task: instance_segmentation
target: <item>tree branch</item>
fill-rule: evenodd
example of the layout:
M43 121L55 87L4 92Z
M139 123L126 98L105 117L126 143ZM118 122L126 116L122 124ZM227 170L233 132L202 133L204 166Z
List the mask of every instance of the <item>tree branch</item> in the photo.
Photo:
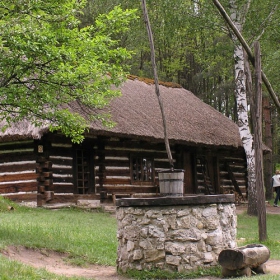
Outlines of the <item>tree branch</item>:
M247 53L250 61L255 68L255 59L253 54L250 48L247 43L226 12L223 7L218 0L212 0L215 5L218 9L220 13L223 17L226 22L230 27L231 28L243 47ZM262 79L273 101L279 112L280 112L280 104L278 98L275 93L269 81L263 71L261 73Z

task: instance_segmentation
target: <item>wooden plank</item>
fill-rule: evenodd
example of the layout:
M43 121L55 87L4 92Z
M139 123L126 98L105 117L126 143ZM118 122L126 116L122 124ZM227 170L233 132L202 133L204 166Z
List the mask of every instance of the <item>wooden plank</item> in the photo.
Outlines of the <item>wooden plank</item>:
M71 158L55 158L51 157L50 160L52 161L53 165L71 166L73 165L73 159Z
M72 147L52 147L50 151L50 156L59 156L57 155L61 156L66 157L71 157L73 156L73 152Z
M4 197L16 202L29 201L36 201L37 197L37 193L19 193L21 194L14 193L16 194L9 195L5 195Z
M11 162L19 162L23 160L26 161L31 161L36 160L36 158L35 154L28 152L24 153L8 154L1 155L0 159L0 163Z
M118 168L115 169L105 170L104 175L107 176L126 176L130 177L130 170L128 169L116 169ZM97 172L96 175L99 175Z
M57 184L53 184L50 189L52 191L54 191L54 193L74 193L74 186L69 185L65 185L56 183Z
M14 164L4 165L0 166L0 173L9 172L17 172L31 170L35 170L36 168L36 163L34 162L35 163L30 163Z
M125 197L130 198L131 196L131 194L130 193L126 194L122 193L113 193L112 195L113 203L115 204L117 198L124 198Z
M169 169L170 167L170 166L169 162L165 161L167 162L163 161L154 161L154 168L157 169Z
M56 177L54 173L53 180L53 182L56 183L73 183L73 177Z
M53 173L59 174L63 175L70 174L72 175L73 173L73 169L71 165L71 168L65 167L53 167L52 169Z
M32 149L34 148L34 144L33 140L29 140L31 141L25 141L11 142L1 143L0 147L0 151L18 150L27 149Z
M156 206L163 207L161 206L192 205L198 205L218 203L234 203L235 199L234 194L223 194L219 195L197 195L178 197L168 197L146 198L140 198L120 199L116 200L116 206L128 207L135 206Z
M50 133L47 135L48 141L49 139L52 143L64 145L65 144L71 144L72 146L72 143L70 139L61 134L56 134Z
M166 153L164 150L160 151L151 150L149 151L144 151L140 148L138 149L133 151L129 150L105 150L103 155L104 155L107 157L125 157L130 158L131 155L137 155L141 154L144 157L156 158L161 159L166 159L167 157ZM174 154L175 156L175 153Z
M108 157L125 157L129 159L131 152L128 150L104 150L103 156Z
M37 182L29 182L23 183L25 182L20 183L16 183L12 182L13 183L8 183L4 185L0 185L0 193L9 193L22 192L26 192L37 191Z
M103 161L97 160L96 159L95 163L97 166L101 164L105 164L106 166L115 167L113 166L120 167L128 167L130 166L130 162L129 159L125 160L121 160L113 159L115 160L108 159Z
M145 187L137 186L107 186L103 188L98 187L97 190L98 193L105 190L109 193L131 193L129 194L138 193L157 193L159 192L159 188L156 186L149 186Z
M10 182L14 181L31 180L36 180L38 175L36 173L32 172L31 173L27 173L9 174L1 175L0 178L0 182Z
M103 184L119 185L121 185L126 184L126 185L131 183L130 177L129 179L126 179L114 178L108 179L104 178L103 180ZM96 183L99 183L99 179L98 180L97 178ZM148 185L148 182L147 183Z
M120 139L119 141L112 141L108 140L104 142L105 146L109 148L119 148L132 149L136 147L141 147L142 149L153 150L158 150L165 151L165 145L161 143L142 142L138 141L130 140L124 140Z

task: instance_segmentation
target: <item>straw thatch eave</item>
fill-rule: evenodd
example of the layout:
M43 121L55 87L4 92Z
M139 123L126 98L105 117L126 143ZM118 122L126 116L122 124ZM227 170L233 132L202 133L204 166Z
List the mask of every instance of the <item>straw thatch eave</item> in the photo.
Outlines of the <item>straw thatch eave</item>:
M15 123L11 126L7 128L4 132L0 131L0 142L6 142L24 140L39 139L48 131L48 127L47 126L43 127L36 127L32 124L29 122L25 120L26 121L21 121L17 123ZM0 128L4 127L7 124L3 121L1 122L0 123Z

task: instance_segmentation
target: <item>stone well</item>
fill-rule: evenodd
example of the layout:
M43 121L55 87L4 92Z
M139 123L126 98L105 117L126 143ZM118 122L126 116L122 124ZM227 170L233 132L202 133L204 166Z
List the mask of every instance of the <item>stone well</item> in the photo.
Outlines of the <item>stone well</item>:
M213 195L209 196L201 195L178 197L169 197L147 198L143 199L137 198L130 198L120 199L116 200L117 210L116 214L118 223L118 231L117 235L118 241L117 266L120 271L125 272L129 269L144 270L149 270L156 268L181 272L197 269L198 267L203 268L214 266L218 264L218 258L219 254L223 249L236 247L236 226L237 222L236 209L234 202L234 195Z

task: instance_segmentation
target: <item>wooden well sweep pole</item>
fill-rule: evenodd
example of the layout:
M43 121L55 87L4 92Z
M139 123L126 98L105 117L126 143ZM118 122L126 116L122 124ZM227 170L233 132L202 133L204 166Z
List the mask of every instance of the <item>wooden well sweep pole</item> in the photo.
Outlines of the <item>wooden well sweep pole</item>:
M155 86L155 90L158 100L161 112L163 124L165 145L171 169L174 167L172 155L170 148L168 137L166 121L163 105L163 102L160 94L158 78L156 63L155 56L155 50L154 45L153 36L150 23L145 0L142 0L142 7L144 19L146 26L149 39L151 54L151 61L153 69L154 75Z
M255 145L256 174L256 186L257 194L258 214L259 236L259 241L264 241L267 239L266 216L265 196L264 191L263 169L262 140L262 89L261 66L261 59L260 46L259 42L254 42L255 60L255 112L254 116L255 127L254 131Z

